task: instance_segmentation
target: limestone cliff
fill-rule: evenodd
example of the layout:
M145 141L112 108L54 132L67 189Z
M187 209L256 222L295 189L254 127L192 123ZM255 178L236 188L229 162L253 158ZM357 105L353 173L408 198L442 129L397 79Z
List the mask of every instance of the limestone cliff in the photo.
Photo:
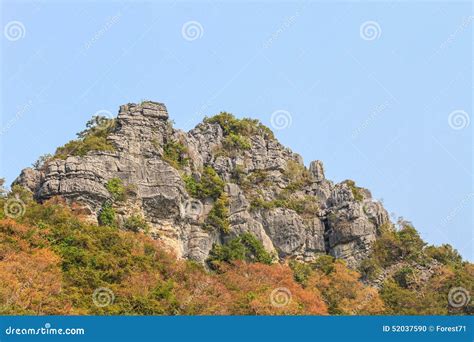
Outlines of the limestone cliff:
M351 266L357 266L367 255L380 227L390 221L382 204L372 199L369 190L357 187L351 180L336 184L325 178L322 161L312 161L306 169L300 156L280 144L266 127L253 120L244 121L246 125L237 132L232 125L226 126L217 120L208 119L187 133L173 128L164 104L147 101L140 104L122 105L107 140L113 148L108 150L93 150L82 156L72 155L62 158L50 158L38 169L26 168L14 182L31 190L36 200L41 201L57 196L82 205L84 211L91 220L96 220L105 203L111 203L116 213L118 226L123 228L123 222L132 215L143 216L150 226L149 232L154 238L162 240L182 257L204 262L214 243L224 243L239 234L250 232L262 241L267 250L272 251L281 259L288 257L309 261L319 254L329 254L346 260ZM203 171L213 169L223 182L223 192L220 197L199 195L188 189L194 184L202 184ZM129 190L129 194L121 201L115 200L105 184L118 177ZM219 225L209 223L211 215L216 216L216 202L225 204L225 229L219 229Z

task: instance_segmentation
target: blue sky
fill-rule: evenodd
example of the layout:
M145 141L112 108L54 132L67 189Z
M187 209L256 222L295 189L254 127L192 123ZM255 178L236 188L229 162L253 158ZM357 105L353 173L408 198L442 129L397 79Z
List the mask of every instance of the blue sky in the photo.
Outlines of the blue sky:
M388 211L412 221L429 244L450 243L472 261L473 224L472 103L472 50L473 10L470 2L299 2L151 2L3 2L1 13L2 26L1 55L2 83L0 175L10 183L24 167L30 166L40 155L54 152L55 148L73 138L95 112L106 109L115 115L120 104L148 99L165 103L178 128L189 130L206 115L211 115L223 110L255 118L272 127L272 113L285 116L284 127L275 131L280 141L302 155L306 164L315 159L324 161L327 178L337 181L353 178L358 185L369 188L375 198L382 199ZM273 127L283 122L274 120Z

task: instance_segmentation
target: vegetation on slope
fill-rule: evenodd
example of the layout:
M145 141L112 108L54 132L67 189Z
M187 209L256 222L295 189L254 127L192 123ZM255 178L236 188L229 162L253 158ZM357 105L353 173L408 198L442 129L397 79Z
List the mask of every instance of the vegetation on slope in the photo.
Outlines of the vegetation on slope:
M36 204L27 193L17 188L8 197L0 199L1 208L9 201L24 205L23 214L14 219L1 212L0 220L0 314L136 314L140 315L213 314L326 314L326 306L317 293L304 289L293 280L291 269L283 265L250 264L240 261L222 264L218 273L208 272L201 266L189 261L178 260L155 241L143 234L119 230L113 227L92 225L84 222L74 212L74 207L68 208L60 199L53 199L43 204ZM270 298L273 290L284 286L291 294L291 301L280 307L274 306Z
M184 176L184 180L187 192L193 197L202 200L210 198L214 200L214 204L207 216L204 228L209 229L216 229L228 234L230 225L228 220L229 212L229 200L227 195L224 191L225 182L221 179L215 170L209 166L205 166L198 181L193 175L188 176Z
M290 260L289 265L274 263L272 257L252 234L244 234L228 241L224 246L215 245L210 255L211 272L191 261L178 260L155 241L142 233L140 218L130 221L130 230L120 230L111 226L98 226L83 221L75 205L68 206L58 198L39 204L32 200L30 192L15 186L10 194L0 190L0 274L0 314L135 314L139 315L214 314L290 314L458 314L469 313L469 305L455 309L448 304L448 291L459 286L471 293L474 289L474 265L463 261L457 252L447 245L439 247L426 246L412 227L406 223L398 230L385 229L375 244L372 256L367 263L386 270L399 264L405 265L385 279L379 291L361 282L361 274L346 267L345 262L323 255L310 264ZM430 265L435 259L439 266L430 279L417 279L418 265ZM362 272L364 279L370 275L365 267Z
M162 159L167 162L172 166L177 169L181 169L189 165L189 159L187 156L188 151L185 145L178 141L168 141L163 147L163 154Z
M450 314L467 314L472 311L472 307L467 299L465 304L458 307L449 304L449 299L453 301L457 300L453 291L448 299L449 291L459 289L459 295L474 293L474 265L463 260L456 250L449 245L443 245L439 247L427 246L411 223L402 219L397 223L398 229L387 225L382 227L379 238L375 241L371 256L362 263L360 269L365 279L373 280L378 278L384 271L393 270L381 285L380 294L385 304L387 314L398 314L409 315L424 314L428 315L433 314L441 315ZM423 270L433 270L433 275L430 279L423 278Z
M111 119L101 116L95 116L87 122L85 130L77 134L77 139L70 141L63 146L58 148L53 156L54 158L65 159L69 156L84 156L90 151L113 151L114 147L107 141L107 137L113 130L115 126L115 119Z
M261 135L266 138L274 139L273 132L269 128L262 124L259 120L247 118L239 119L232 114L226 112L222 112L212 117L207 117L204 119L204 123L215 124L219 124L222 129L225 136L230 136L232 135L242 137L250 137L253 135Z

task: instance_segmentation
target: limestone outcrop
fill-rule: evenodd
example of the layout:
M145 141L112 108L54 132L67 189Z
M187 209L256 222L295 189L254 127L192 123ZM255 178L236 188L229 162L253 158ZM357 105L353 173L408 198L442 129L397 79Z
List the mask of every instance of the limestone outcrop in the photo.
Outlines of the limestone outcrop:
M130 216L138 215L144 218L150 227L149 233L155 238L163 241L180 256L204 263L214 243L224 243L233 237L249 231L259 239L267 250L273 251L281 260L288 257L309 261L321 254L328 254L344 259L352 266L357 266L368 254L381 226L390 222L387 213L382 204L373 200L369 191L358 187L350 180L336 184L326 179L322 161L312 161L306 169L300 156L280 144L266 128L251 120L245 122L251 129L246 128L237 133L217 122L206 120L187 133L173 128L164 104L147 101L140 104L122 105L107 140L114 148L106 151L90 151L83 156L71 155L64 159L54 158L47 160L39 169L25 168L14 183L30 189L37 201L44 201L55 196L60 196L83 207L90 220L96 220L106 201L113 204L119 226ZM224 183L223 192L228 210L225 218L229 229L218 229L207 224L218 199L212 197L194 196L189 190L189 179L199 182L202 178L204 168L212 168ZM123 201L115 201L106 186L108 180L120 178L129 193ZM179 146L178 156L183 163L174 163L168 154L170 146Z

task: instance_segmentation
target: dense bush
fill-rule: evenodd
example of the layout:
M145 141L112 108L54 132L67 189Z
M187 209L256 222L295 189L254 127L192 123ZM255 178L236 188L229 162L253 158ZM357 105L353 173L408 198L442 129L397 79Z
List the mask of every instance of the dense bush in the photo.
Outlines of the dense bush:
M108 191L111 195L113 200L116 201L124 201L126 198L126 188L123 183L123 181L119 178L110 178L112 179L108 180L105 186Z
M243 135L233 133L229 133L224 139L223 143L223 147L228 150L249 150L252 146L250 140L245 136L241 136Z
M116 214L110 202L105 202L102 206L99 212L98 217L98 221L100 225L108 226L112 226L111 227L116 225Z
M123 224L123 229L128 230L135 232L143 232L148 233L150 228L148 224L145 219L141 216L137 215L133 215L127 218L126 218Z
M225 245L215 244L210 253L208 261L211 267L218 268L220 262L232 262L237 260L251 262L257 262L267 264L271 264L274 258L272 254L266 251L263 245L255 236L250 233L244 233L230 240Z
M292 160L288 160L286 166L285 170L283 174L289 183L286 188L287 191L291 191L300 190L306 185L310 184L310 176L309 172L305 167L305 166L297 162Z
M228 233L230 229L230 225L228 220L229 212L229 202L227 194L222 193L218 199L215 202L206 219L205 224L205 228L213 228L225 233Z
M304 264L297 261L290 262L290 266L294 273L294 278L306 288L316 292L321 295L328 307L328 313L333 314L353 315L356 314L381 314L385 310L384 305L375 288L370 287L365 285L359 281L360 275L356 272L347 268L344 262L335 259L329 256L322 255L313 262Z
M65 159L69 156L84 156L90 151L114 151L114 147L107 140L107 136L114 130L115 124L115 119L111 119L99 116L95 116L87 122L85 130L77 134L78 138L67 143L63 146L58 148L55 153L54 158Z
M229 113L225 112L221 112L221 113L209 118L207 116L204 120L205 123L215 124L216 123L220 125L225 135L229 135L232 133L236 135L244 136L248 137L255 134L261 135L266 138L275 139L272 131L257 120L248 118L238 119L233 115Z
M371 256L362 262L360 270L365 279L372 280L378 277L383 269L389 269L393 266L395 270L387 275L380 291L380 295L384 302L387 314L417 315L415 314L432 315L439 314L443 315L452 313L457 314L467 313L469 309L469 304L457 309L450 306L448 300L448 293L452 288L461 287L472 293L474 289L474 271L470 263L463 262L457 251L447 244L440 247L431 246L427 247L414 227L408 222L402 219L397 222L398 230L387 224L380 228L379 237L374 243ZM416 265L433 269L433 276L428 280L421 281ZM443 265L439 267L433 263L437 261Z
M361 202L363 199L363 195L359 187L358 188L353 180L347 180L343 182L350 188L350 189L356 201Z
M177 141L168 141L163 147L163 160L167 162L172 166L177 169L181 169L189 164L189 159L187 156L187 148L181 142Z
M402 260L407 261L420 261L424 256L423 249L425 244L414 227L409 222L399 222L400 228L399 230L394 229L390 224L383 225L379 230L379 238L374 242L372 257L378 265L384 268Z
M259 195L249 196L251 197L250 208L253 210L264 209L285 208L293 210L302 216L310 218L315 216L319 210L319 206L317 200L314 196L307 195L301 196L294 196L292 192L284 190L277 195L276 199L270 200L265 200Z
M196 180L194 176L186 176L184 179L187 191L192 197L200 199L213 198L215 201L221 195L224 189L225 182L221 179L213 168L209 166L204 167L200 180Z
M432 246L428 246L425 250L425 254L430 257L445 265L449 265L455 267L462 264L462 258L458 252L449 244L444 244L438 247Z

